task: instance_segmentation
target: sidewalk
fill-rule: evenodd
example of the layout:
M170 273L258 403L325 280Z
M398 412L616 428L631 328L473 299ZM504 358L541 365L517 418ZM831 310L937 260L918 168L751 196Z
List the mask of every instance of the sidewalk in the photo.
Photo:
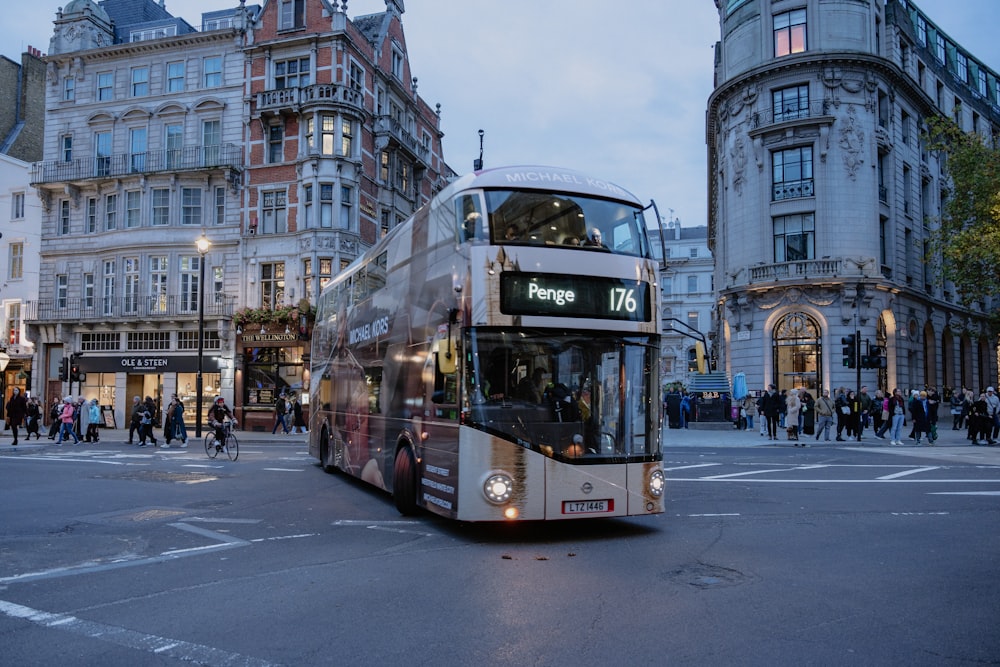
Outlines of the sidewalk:
M269 432L245 431L237 430L236 434L241 444L254 445L281 444L294 444L306 447L308 443L308 434L298 433L283 434L279 432L273 435ZM74 448L72 440L64 441L61 447L57 447L55 441L47 439L44 435L39 439L26 440L22 434L17 446L12 446L10 433L0 433L0 453L29 450L36 451L46 447L63 448ZM123 429L101 430L100 439L98 443L87 443L82 441L74 447L106 448L113 447L134 448L140 451L157 449L149 445L140 449L136 440L133 445L128 444L128 431ZM188 448L202 447L202 440L208 431L208 427L202 427L202 439L196 438L194 426L188 426ZM159 446L164 447L162 433L158 428L154 433ZM175 440L167 448L180 448L180 443Z
M952 430L950 418L947 423L939 423L938 438L933 446L928 446L925 438L920 446L908 438L909 424L903 430L904 446L890 446L889 441L876 438L872 429L867 429L863 432L861 441L852 440L836 441L834 431L829 441L817 441L814 436L800 434L799 445L804 444L811 448L867 450L883 453L912 455L936 458L952 458L959 455L994 465L1000 465L1000 446L974 446L966 438L967 430ZM663 429L662 442L664 450L681 447L761 447L794 448L795 442L788 440L784 429L779 428L777 442L760 435L759 426L755 421L755 430L740 431L730 426L724 428L718 425L693 423L688 429Z

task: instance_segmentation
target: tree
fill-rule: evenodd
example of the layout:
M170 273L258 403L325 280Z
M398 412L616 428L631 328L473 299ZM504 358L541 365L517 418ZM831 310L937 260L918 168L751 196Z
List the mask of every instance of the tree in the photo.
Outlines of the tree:
M940 223L933 236L933 248L941 255L943 276L954 283L960 300L964 305L992 296L1000 295L1000 148L990 148L981 135L962 131L951 119L936 117L928 119L927 147L943 154L946 173L951 181L950 193L944 203Z

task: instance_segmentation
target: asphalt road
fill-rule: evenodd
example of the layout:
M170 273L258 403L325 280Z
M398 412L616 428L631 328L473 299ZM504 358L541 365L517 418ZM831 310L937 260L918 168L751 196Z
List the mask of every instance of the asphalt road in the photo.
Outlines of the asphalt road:
M4 663L14 665L361 665L526 665L945 665L1000 664L1000 502L1000 466L957 447L925 451L734 444L721 434L690 446L667 446L664 457L669 497L665 515L640 519L559 522L540 525L468 525L423 517L401 519L387 495L341 476L324 474L308 456L301 436L244 440L238 462L209 461L201 449L154 451L109 442L79 447L0 448L0 494L3 509L0 539L0 642Z

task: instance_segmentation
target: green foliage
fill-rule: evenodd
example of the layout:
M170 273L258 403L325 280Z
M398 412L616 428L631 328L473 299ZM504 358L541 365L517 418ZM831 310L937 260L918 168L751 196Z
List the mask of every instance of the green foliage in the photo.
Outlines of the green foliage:
M265 308L245 308L234 313L233 321L236 326L244 326L248 324L259 324L263 325L274 324L282 325L298 324L299 308L292 306L284 306L273 309Z
M933 238L934 249L941 258L943 276L955 284L959 297L964 304L1000 294L1000 150L989 147L979 135L962 131L952 120L936 117L928 120L927 148L943 153L947 174L951 180L952 188L944 204L942 218Z

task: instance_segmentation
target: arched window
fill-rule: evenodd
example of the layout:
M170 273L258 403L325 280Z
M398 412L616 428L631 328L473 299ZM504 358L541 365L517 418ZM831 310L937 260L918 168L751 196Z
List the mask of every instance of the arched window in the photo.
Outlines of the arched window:
M822 385L820 328L816 321L806 313L793 312L786 315L778 321L774 329L773 340L775 378L778 389L807 388L815 397Z

